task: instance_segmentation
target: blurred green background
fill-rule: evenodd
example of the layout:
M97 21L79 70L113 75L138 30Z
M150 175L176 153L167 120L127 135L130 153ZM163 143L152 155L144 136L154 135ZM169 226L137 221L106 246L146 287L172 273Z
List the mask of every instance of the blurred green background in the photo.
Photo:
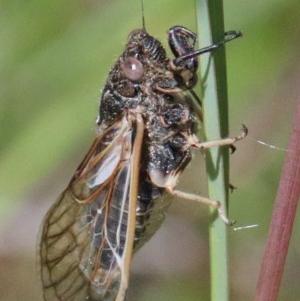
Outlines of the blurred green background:
M104 85L108 71L124 47L129 31L142 25L140 0L115 1L93 0L49 0L0 1L0 134L0 301L41 300L35 269L36 240L42 219L49 206L66 186L74 171L92 142L94 135L94 123L98 110L99 89ZM231 300L249 301L253 299L257 279L280 172L285 152L259 145L255 140L261 140L282 148L286 147L296 101L300 94L300 65L299 60L300 38L300 5L298 0L282 1L274 0L254 1L228 0L224 2L225 14L225 29L242 30L244 38L227 45L230 125L230 133L238 134L243 122L250 130L249 137L238 145L238 150L231 158L231 183L238 187L230 199L230 216L238 221L237 226L258 224L258 228L236 231L229 229L229 236ZM175 201L164 225L155 237L135 256L128 301L161 301L165 300L184 301L209 300L208 217L207 208L179 201ZM183 25L195 31L194 1L144 0L146 25L148 32L159 38L166 45L166 32L172 25ZM295 225L279 300L286 301L298 300L300 293L299 281L300 271L299 219ZM192 168L188 169L180 184L191 191L205 193L205 179L202 187L198 187L199 178L204 175L203 158L197 156ZM195 173L194 169L203 169L201 174Z

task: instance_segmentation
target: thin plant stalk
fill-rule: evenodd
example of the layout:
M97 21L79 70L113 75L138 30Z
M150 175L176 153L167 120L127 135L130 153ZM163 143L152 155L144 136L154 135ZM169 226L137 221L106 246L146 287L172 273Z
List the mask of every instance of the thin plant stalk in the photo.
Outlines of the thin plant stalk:
M200 56L200 76L202 80L202 94L204 118L204 130L205 140L215 140L228 136L228 119L227 86L225 56L224 46L212 53ZM218 218L215 209L211 213L210 236L211 284L211 301L229 301L228 279L227 244L227 227L222 220ZM205 154L208 183L208 193L210 198L220 201L225 211L227 207L229 181L228 171L229 161L228 148L223 147L209 149ZM207 46L213 43L224 39L224 27L223 6L222 1L218 0L211 1L207 0L196 0L196 7L199 43L199 48Z
M295 216L300 194L300 141L299 137L300 133L300 97L297 103L296 113L294 121L288 146L288 150L283 167L271 222L269 230L268 240L266 245L256 291L255 301L275 301L278 297L285 261L287 254Z

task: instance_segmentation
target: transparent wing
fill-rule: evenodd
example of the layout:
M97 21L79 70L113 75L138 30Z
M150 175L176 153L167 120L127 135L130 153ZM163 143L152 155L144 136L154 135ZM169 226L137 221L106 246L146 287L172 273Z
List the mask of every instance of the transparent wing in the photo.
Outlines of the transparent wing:
M128 211L130 196L131 170L131 156L133 145L133 128L124 117L122 120L109 127L101 136L96 139L89 152L76 172L69 185L49 211L45 218L43 226L41 230L40 253L41 280L43 285L44 299L48 301L66 301L103 300L107 301L116 300L116 295L120 294L119 290L124 276L124 261L125 248L133 248L127 244L127 231L129 222Z

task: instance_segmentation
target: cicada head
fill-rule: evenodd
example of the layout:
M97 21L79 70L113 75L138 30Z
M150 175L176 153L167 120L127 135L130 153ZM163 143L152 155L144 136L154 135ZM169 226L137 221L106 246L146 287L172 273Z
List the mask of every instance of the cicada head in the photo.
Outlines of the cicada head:
M147 99L150 99L160 89L173 89L178 85L174 78L170 69L169 59L167 58L166 53L162 45L158 40L151 36L144 29L138 29L131 32L128 37L128 41L124 51L111 70L102 94L100 108L100 114L99 125L103 121L106 123L111 123L122 116L126 110L134 109L143 102L143 106L147 106Z

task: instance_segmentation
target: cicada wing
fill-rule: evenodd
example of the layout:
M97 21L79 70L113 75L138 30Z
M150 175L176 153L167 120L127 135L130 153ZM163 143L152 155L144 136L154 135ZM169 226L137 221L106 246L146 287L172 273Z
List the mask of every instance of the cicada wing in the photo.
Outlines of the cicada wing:
M135 223L135 217L130 220L128 213L130 199L132 168L133 128L124 116L122 120L112 125L99 137L95 141L92 147L75 174L69 185L49 211L45 218L41 232L40 251L39 249L41 276L45 301L69 301L100 300L111 301L116 300L116 296L125 295L126 288L123 284L128 282L128 273L123 271L129 268L123 266L130 263L124 256L132 253L133 243L126 240L130 223Z

